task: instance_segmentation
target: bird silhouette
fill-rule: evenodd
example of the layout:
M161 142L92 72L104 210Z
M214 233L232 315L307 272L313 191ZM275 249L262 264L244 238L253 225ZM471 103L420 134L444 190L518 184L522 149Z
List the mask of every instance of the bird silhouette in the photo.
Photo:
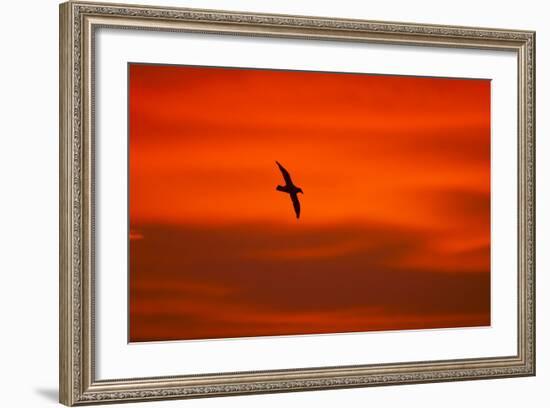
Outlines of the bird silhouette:
M300 203L297 194L299 193L303 193L302 189L294 185L289 173L277 160L276 163L280 170L282 174L286 184L284 186L278 185L275 190L289 194L296 214L296 218L299 219L300 215Z

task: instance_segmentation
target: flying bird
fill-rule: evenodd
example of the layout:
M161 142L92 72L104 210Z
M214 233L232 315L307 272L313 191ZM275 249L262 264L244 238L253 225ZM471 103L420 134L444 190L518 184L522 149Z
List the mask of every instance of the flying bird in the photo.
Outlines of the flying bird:
M299 219L300 215L300 203L297 194L299 193L303 193L302 189L294 185L290 176L287 170L276 160L276 163L280 170L283 176L284 180L286 184L284 186L278 185L275 190L289 194L296 214L296 218Z

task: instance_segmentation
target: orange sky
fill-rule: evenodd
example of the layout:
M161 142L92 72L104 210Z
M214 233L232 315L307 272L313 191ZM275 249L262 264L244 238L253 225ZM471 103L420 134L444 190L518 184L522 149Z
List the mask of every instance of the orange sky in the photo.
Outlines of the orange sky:
M490 81L349 74L131 64L129 73L130 269L130 341L138 341L486 325L490 324ZM289 197L274 188L284 182L274 160L280 161L290 172L295 183L303 189L301 218L295 219Z

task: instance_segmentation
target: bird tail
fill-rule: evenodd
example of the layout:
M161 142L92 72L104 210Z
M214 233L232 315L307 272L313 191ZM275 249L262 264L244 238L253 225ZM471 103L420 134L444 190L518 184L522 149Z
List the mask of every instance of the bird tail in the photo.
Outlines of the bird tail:
M278 191L286 192L285 188L283 186L279 185L276 187L277 192Z

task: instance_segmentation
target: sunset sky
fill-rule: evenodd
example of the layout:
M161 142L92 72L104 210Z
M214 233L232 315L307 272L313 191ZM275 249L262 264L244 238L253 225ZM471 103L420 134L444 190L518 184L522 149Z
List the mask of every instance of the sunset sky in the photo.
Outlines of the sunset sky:
M130 341L170 340L474 326L490 325L490 81L332 73L131 64L129 70ZM274 189L284 182L274 161L278 160L289 170L295 184L303 188L301 219L295 218L289 196Z

